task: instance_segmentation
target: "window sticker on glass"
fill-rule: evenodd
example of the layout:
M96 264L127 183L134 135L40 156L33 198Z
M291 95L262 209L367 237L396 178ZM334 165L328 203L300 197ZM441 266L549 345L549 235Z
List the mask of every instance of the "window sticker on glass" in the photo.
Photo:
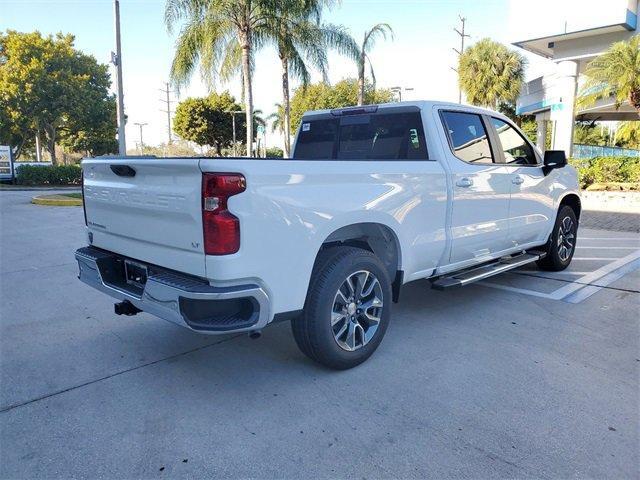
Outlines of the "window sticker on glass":
M412 148L416 150L420 148L418 133L417 129L410 129L410 140Z
M303 123L302 127L302 131L305 132L309 131L310 129L310 123Z

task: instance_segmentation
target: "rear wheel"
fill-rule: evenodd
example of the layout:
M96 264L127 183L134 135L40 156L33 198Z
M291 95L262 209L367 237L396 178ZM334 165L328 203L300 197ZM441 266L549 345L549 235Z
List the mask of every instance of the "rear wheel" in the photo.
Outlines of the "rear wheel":
M300 349L310 358L328 367L336 369L346 369L351 368L363 362L376 350L384 335L390 319L391 285L385 267L379 259L369 251L350 247L334 247L321 252L314 268L303 314L292 322L293 334Z
M540 269L551 271L561 271L568 267L574 255L577 236L578 221L574 211L571 207L564 205L559 211L547 248L546 256L537 262Z

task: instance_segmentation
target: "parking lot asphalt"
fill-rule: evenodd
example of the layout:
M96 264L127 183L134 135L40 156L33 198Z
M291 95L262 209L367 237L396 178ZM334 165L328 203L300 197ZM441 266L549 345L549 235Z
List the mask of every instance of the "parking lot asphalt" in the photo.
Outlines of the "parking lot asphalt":
M392 323L378 351L365 364L346 372L329 371L312 363L297 350L287 323L268 327L258 341L244 336L201 336L146 314L126 318L114 315L111 299L78 282L73 251L84 244L82 208L31 206L29 192L0 192L0 478L119 477L390 478L637 478L639 461L640 277L638 268L640 237L637 233L580 229L577 257L567 273L551 274L529 267L454 291L434 292L424 280L407 285L392 313Z

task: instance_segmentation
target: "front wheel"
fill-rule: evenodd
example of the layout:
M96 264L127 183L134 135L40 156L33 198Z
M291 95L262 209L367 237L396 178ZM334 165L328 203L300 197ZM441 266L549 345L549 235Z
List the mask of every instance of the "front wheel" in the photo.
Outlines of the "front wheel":
M538 266L543 270L554 271L560 271L566 269L570 264L574 254L577 237L578 222L574 210L570 207L564 204L559 211L550 240L547 246L546 256L537 262Z
M312 359L328 367L336 369L346 369L354 367L363 362L376 350L384 335L390 319L391 283L385 268L381 261L369 251L350 247L335 247L324 250L320 253L315 265L303 314L292 322L292 328L295 340L302 352Z

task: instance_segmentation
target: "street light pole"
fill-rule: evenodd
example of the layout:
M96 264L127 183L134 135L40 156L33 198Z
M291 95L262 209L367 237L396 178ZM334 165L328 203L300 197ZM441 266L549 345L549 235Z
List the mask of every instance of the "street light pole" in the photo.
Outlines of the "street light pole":
M136 121L135 125L139 126L140 144L140 155L143 155L144 153L143 134L142 136L144 126L148 125L149 124L145 122L143 123L137 123Z
M126 156L125 120L123 96L122 62L120 31L120 19L119 0L114 0L115 31L116 43L116 50L115 55L112 51L112 62L116 67L117 102L118 139L119 149L119 155Z

